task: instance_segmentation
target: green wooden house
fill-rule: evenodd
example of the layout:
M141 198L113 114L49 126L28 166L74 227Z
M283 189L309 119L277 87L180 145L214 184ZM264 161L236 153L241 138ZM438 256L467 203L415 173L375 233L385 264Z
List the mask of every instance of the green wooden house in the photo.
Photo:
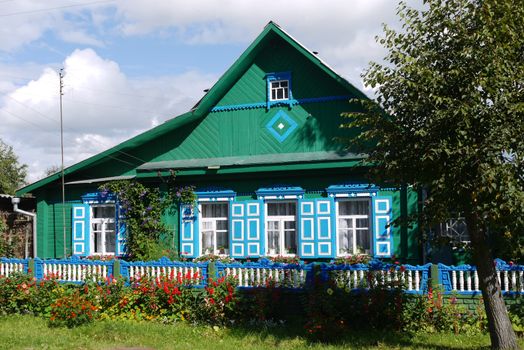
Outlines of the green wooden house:
M62 206L60 173L53 175L20 189L16 195L32 194L37 199L37 251L40 258L62 257L64 253L81 256L125 253L126 228L118 220L118 200L100 195L96 190L101 183L119 179L133 179L164 189L163 178L175 170L180 186L191 185L197 187L198 207L182 207L164 218L172 233L174 248L190 258L209 253L224 254L239 259L276 255L297 255L302 259L327 259L353 254L366 253L378 258L398 258L410 263L419 263L421 255L417 227L389 227L391 220L402 215L410 215L417 210L418 196L409 187L391 188L367 183L366 170L361 164L364 155L348 153L336 137L351 137L350 131L338 128L342 121L340 114L353 108L347 101L353 97L364 98L362 93L274 23L270 22L256 39L199 102L193 109L110 149L65 169L65 211Z

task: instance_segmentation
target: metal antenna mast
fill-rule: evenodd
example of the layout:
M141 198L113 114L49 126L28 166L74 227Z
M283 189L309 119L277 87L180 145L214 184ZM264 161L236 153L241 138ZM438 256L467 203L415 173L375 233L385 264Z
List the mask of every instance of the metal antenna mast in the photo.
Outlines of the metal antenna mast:
M63 102L62 104L63 96L63 81L64 73L62 67L59 71L59 90L60 112L60 122L61 144L61 176L62 198L62 213L63 223L62 221L63 227L63 254L64 258L67 257L66 244L66 229L65 196L65 189L64 166L64 152L63 129Z

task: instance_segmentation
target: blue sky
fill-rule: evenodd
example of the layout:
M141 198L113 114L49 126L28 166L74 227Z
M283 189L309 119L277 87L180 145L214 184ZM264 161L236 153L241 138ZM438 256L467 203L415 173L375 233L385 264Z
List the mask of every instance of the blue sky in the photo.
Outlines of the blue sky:
M0 0L0 138L14 147L20 161L29 165L28 181L32 182L44 176L46 168L60 164L60 144L58 102L58 69L64 68L64 133L66 166L86 158L188 110L236 59L270 20L277 22L282 28L311 50L318 51L320 57L357 87L369 93L369 89L362 85L360 75L370 61L380 61L385 52L375 43L374 37L382 32L382 23L395 24L395 0L282 0L278 1L238 0L193 0L125 0L103 1L77 0Z

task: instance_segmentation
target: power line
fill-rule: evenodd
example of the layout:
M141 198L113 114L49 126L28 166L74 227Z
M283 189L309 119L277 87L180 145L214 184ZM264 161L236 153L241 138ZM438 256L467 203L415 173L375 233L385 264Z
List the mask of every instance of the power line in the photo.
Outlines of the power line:
M37 10L23 11L4 14L0 14L0 17L4 17L21 15L37 13L46 12L68 8L87 6L96 4L114 2L117 0L99 0L101 1L96 1L78 4L67 5L56 7L46 8Z
M57 122L57 120L52 118L33 108L32 107L25 104L10 96L7 96L19 104L25 107L30 109L45 118L52 121L53 122ZM117 152L125 155L131 158L133 158L141 162L142 163L146 163L146 161L140 158L133 155L120 150L114 150ZM20 119L37 127L41 127L41 125L36 124L12 113L7 110L2 110L10 114L16 118ZM100 142L98 143L100 143L109 149L109 148L114 147L106 143ZM79 131L70 129L71 128L67 128L66 131L76 132L80 132ZM125 162L128 164L134 166L136 165L129 162Z

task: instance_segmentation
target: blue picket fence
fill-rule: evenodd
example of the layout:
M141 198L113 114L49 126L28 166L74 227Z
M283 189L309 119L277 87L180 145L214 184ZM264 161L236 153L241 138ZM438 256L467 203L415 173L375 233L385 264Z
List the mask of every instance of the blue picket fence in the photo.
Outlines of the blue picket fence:
M114 264L110 261L101 261L82 259L78 257L74 256L68 259L47 259L43 260L38 258L34 258L34 277L38 280L49 278L54 278L61 282L78 283L83 283L88 280L99 281L109 278L114 275Z
M446 293L469 294L476 294L480 293L480 284L476 268L475 266L468 265L450 266L442 264L438 264L439 274L439 283L443 288ZM501 289L504 294L524 294L524 265L519 265L503 262L505 261L496 258L495 264Z
M12 258L10 259L1 257L0 260L0 276L7 277L15 273L28 273L28 259L16 259Z
M387 264L376 260L366 264L343 265L327 264L321 265L321 274L324 281L331 280L335 282L337 286L353 290L358 289L367 289L380 284L386 286L395 286L403 289L405 293L416 294L420 294L426 292L429 284L429 278L432 264L428 264L420 266Z
M209 277L208 272L208 263L199 263L172 261L164 257L157 261L141 262L131 262L121 261L120 264L121 269L120 271L122 276L129 281L136 281L145 276L156 278L157 277L165 276L172 279L180 279L184 284L191 285L195 287L204 287L207 283Z
M366 289L379 283L399 286L407 293L416 294L425 293L430 285L430 278L442 286L445 293L468 294L480 293L479 282L475 267L470 265L450 266L438 264L436 272L431 264L417 266L388 264L373 260L369 264L337 265L332 263L310 264L289 264L275 263L263 258L257 262L211 263L200 263L172 261L164 257L157 261L141 262L129 262L122 260L105 261L84 259L73 257L68 259L14 259L0 258L0 276L7 277L17 273L32 273L37 280L54 278L64 283L83 283L89 280L103 281L119 274L130 282L136 281L145 276L155 278L163 276L180 279L183 283L197 287L205 287L210 279L215 279L225 276L232 276L237 279L239 288L264 288L268 287L285 288L293 290L302 290L313 285L316 273L324 281L330 280L339 286L353 290ZM524 265L516 265L496 259L498 277L504 294L524 294ZM430 276L433 271L439 276Z
M262 259L258 262L234 263L225 264L218 262L215 265L217 277L228 276L232 276L237 279L239 288L249 288L274 287L292 289L302 289L311 284L311 280L313 273L313 265L301 263L299 264L285 264L272 262L267 259Z

